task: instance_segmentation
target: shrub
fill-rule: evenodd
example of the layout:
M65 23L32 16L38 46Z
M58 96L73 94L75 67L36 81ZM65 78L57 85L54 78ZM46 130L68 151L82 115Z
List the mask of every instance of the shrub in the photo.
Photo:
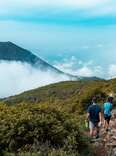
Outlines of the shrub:
M63 149L64 153L66 151L69 153L79 153L83 150L83 146L85 149L87 146L86 142L84 142L82 138L81 133L79 130L78 123L76 119L66 112L62 111L59 107L54 106L50 106L47 104L42 105L38 104L32 105L22 104L15 106L10 106L0 104L0 144L1 150L9 151L12 152L27 151L36 152L34 151L39 151L42 153L48 153L52 149L58 150Z

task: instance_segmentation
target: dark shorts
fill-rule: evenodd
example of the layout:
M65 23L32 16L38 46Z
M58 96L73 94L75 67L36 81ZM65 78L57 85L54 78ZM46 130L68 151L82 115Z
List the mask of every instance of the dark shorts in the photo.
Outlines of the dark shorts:
M104 114L104 119L108 121L110 121L111 117L111 116L106 115L108 114Z

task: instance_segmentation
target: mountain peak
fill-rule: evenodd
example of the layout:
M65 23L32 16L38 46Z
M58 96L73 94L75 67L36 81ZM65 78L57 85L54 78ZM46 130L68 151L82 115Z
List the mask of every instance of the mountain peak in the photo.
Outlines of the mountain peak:
M36 55L34 55L30 52L20 47L9 41L5 42L0 42L0 60L13 61L19 61L24 62L31 63L29 59L28 60L29 56L31 60L32 57L34 60L35 56Z
M9 45L7 44L12 45L15 43L8 41L4 41L6 42L0 42L0 45Z
M35 55L31 52L25 49L20 47L13 43L9 41L5 42L0 42L0 60L9 61L19 61L23 63L24 63L24 62L29 64L40 69L44 70L44 71L48 70L53 71L57 73L63 74L63 72L62 72L46 62L37 56Z
M35 55L31 52L25 49L20 47L13 43L9 41L6 42L0 42L0 60L9 61L19 61L23 63L27 63L33 66L34 67L35 67L42 70L43 71L50 71L54 73L55 74L56 74L69 77L71 80L84 79L98 79L94 77L90 78L92 77L89 78L74 76L70 74L65 73L56 68L48 63L37 56Z
M18 49L22 48L18 46L12 42L8 41L4 42L0 42L0 54L2 50L3 51L4 49L4 53L7 53L8 50L11 50L11 48L14 48L15 51L17 47L17 49ZM6 48L7 48L7 49L6 50ZM13 54L13 51L12 52Z
M0 47L4 48L7 47L8 49L12 47L15 48L20 49L27 50L20 47L14 43L10 41L5 41L7 42L0 42ZM4 52L6 52L5 50ZM0 50L1 50L1 49L0 48ZM14 49L14 50L15 50L16 49ZM12 52L13 52L13 51L12 50Z

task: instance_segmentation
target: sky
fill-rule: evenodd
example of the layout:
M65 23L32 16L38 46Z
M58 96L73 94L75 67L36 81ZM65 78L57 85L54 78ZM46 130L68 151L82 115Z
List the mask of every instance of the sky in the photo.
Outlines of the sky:
M77 75L84 76L96 76L108 79L116 77L116 0L41 0L0 0L0 41L10 41L33 52L35 54L48 62L58 68L66 72Z

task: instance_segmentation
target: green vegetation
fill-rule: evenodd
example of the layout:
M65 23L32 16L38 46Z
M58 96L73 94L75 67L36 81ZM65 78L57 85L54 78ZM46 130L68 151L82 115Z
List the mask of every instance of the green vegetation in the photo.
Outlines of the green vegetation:
M9 152L14 153L22 153L20 152L26 153L30 152L31 153L38 153L38 155L56 155L55 153L59 153L57 155L73 155L77 156L85 154L87 155L88 151L89 151L89 147L86 140L87 139L82 136L82 133L79 128L79 119L75 117L71 114L69 114L65 111L60 108L62 107L54 106L50 106L47 104L34 104L36 105L31 104L29 105L24 103L14 106L8 106L4 104L0 104L0 144L1 152L5 151ZM83 153L83 149L85 149L84 151Z
M89 81L72 81L62 82L54 84L49 85L44 87L39 88L29 91L23 93L19 95L8 98L3 100L6 104L12 105L22 103L22 102L30 104L31 103L46 103L44 102L54 105L52 104L63 105L61 106L66 105L72 107L72 106L77 105L78 109L82 109L82 105L85 110L86 108L88 103L90 103L92 96L97 94L99 98L101 103L105 100L106 96L110 94L111 93L116 93L116 79L112 79L114 80L107 81L103 80Z
M12 156L16 155L21 156L86 156L93 156L92 150L89 146L89 140L84 135L83 130L85 130L84 119L85 121L85 113L86 109L91 102L91 98L95 95L99 96L98 97L98 101L101 105L110 93L113 93L115 97L116 91L116 79L108 81L74 81L57 83L26 92L19 95L1 100L0 109L0 147L1 155L8 156Z

